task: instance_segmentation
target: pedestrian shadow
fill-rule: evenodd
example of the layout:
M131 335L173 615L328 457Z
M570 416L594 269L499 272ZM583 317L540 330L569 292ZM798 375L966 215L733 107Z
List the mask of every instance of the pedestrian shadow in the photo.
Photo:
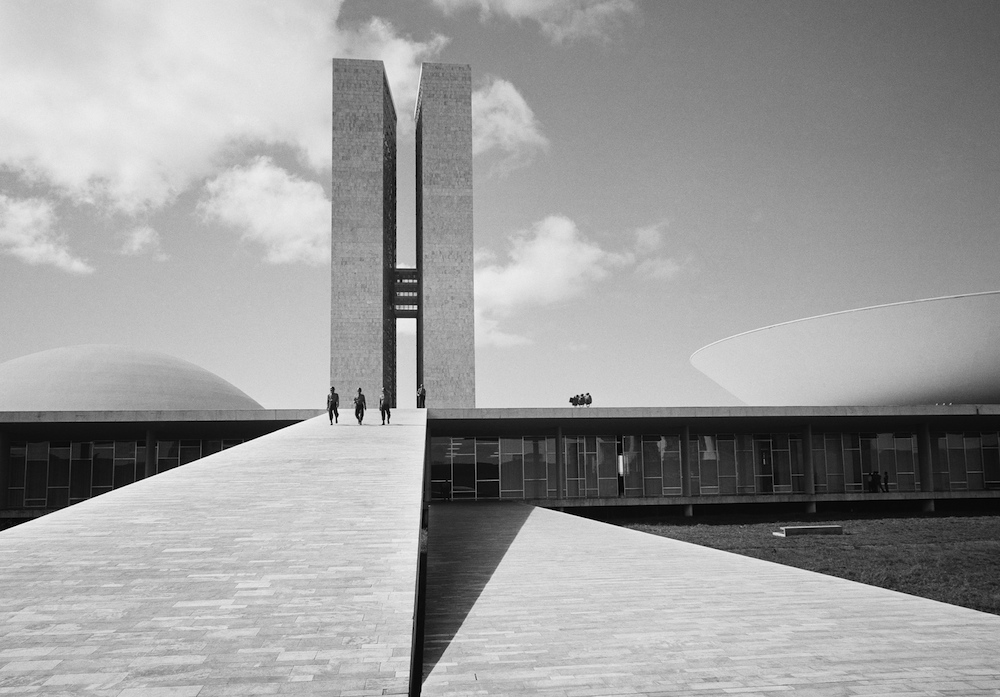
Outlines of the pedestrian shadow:
M426 679L454 638L534 507L524 504L471 502L432 505L429 512L427 547L427 567L425 587L422 679Z

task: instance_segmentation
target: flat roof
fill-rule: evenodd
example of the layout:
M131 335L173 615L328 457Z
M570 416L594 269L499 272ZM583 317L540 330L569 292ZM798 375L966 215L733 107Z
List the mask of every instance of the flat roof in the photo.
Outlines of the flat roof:
M194 422L265 422L269 421L294 422L306 420L324 412L319 409L296 409L274 410L264 409L260 410L182 410L102 411L0 411L0 424L8 423L19 424L50 423L148 423L167 422L171 423Z

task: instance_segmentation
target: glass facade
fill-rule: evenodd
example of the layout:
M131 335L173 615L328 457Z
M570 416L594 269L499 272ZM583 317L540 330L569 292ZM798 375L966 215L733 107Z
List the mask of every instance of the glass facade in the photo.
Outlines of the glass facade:
M557 478L555 448L555 438L526 437L522 438L431 438L431 490L433 498L453 500L555 498Z
M12 509L34 508L53 509L73 504L142 479L145 473L146 441L108 441L71 441L11 442L10 465L6 507ZM222 440L164 440L156 442L155 462L159 473L190 462L212 453L242 443L243 439Z
M557 463L556 438L532 436L495 438L432 437L430 458L432 499L463 499L654 498L682 496L686 486L681 433L653 435L567 435L562 438L562 474ZM702 433L690 436L687 445L686 477L690 496L780 495L809 493L805 439L801 433ZM890 492L921 492L918 435L913 432L813 432L811 442L812 481L815 494L843 494L867 492L870 472L878 472ZM967 491L1000 488L1000 432L932 433L931 468L934 476L933 491Z
M1000 488L1000 452L997 433L967 432L963 433L932 433L932 457L935 488L946 491L965 491Z

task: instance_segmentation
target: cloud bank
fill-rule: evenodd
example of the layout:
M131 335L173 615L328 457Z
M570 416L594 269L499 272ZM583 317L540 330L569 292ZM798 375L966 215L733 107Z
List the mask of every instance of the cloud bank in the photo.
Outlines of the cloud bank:
M405 131L411 119L421 61L435 58L448 41L441 36L419 41L401 34L390 24L376 17L358 26L339 27L340 0L287 0L280 3L249 0L175 0L169 3L137 3L126 0L96 0L85 3L39 2L0 2L0 164L26 184L48 189L47 201L96 206L110 214L138 218L172 203L181 192L219 174L220 155L236 143L284 144L299 155L301 170L319 182L328 175L331 144L331 99L330 60L335 56L384 60ZM29 245L5 243L19 258L79 273L88 265L68 253L65 241L54 243L36 199L21 199L35 214L34 230L48 230ZM284 245L274 245L275 221L269 216L248 222L247 237L267 240L268 259L311 258L316 251L295 232ZM133 254L151 242L134 237L119 252ZM47 253L28 253L27 249L42 249L44 238L52 243ZM294 202L302 201L301 187L289 186ZM210 195L220 207L224 200L222 188ZM223 182L234 186L232 174Z

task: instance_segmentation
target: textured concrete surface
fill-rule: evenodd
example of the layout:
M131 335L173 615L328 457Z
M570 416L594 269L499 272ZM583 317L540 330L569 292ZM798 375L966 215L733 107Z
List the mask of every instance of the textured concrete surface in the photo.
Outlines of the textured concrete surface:
M450 504L433 505L430 517L423 695L666 695L953 696L1000 695L1000 617L624 529L522 504Z
M473 277L473 187L471 102L472 80L471 66L436 63L422 63L416 114L417 220L417 249L421 296L417 345L417 378L427 389L427 406L475 408L475 359Z
M378 695L407 693L417 564L425 411L399 410L385 428L372 419L359 428L348 415L337 427L318 417L0 533L0 694L80 695L170 697L261 694Z
M347 410L359 386L363 389L370 405L376 405L381 387L395 391L395 322L392 312L392 278L395 265L396 207L396 116L381 60L333 59L332 66L332 152L331 359L330 381L338 390L343 408Z

